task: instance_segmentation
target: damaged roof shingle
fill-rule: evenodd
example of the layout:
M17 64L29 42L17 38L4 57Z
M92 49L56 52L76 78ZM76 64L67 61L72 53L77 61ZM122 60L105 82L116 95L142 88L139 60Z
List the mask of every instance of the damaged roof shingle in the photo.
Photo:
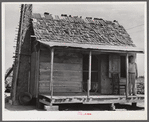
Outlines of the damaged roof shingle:
M41 15L39 14L33 14L32 19L34 20L32 21L35 34L37 40L43 41L54 42L63 42L85 44L104 45L126 46L128 46L135 47L129 35L126 31L123 26L119 25L119 24L115 19L112 23L112 21L107 21L102 19L96 18L92 19L91 17L86 17L86 19L82 19L82 17L80 17L74 16L76 17L68 16L60 16L62 17L57 16L56 15L54 19L51 14L45 13L45 17L41 17Z

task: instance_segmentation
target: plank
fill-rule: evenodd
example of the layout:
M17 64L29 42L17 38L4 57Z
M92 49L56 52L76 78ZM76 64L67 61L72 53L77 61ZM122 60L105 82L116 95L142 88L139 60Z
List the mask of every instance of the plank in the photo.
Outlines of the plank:
M53 84L54 87L63 87L67 88L72 87L81 87L81 84L58 84L60 85L56 84L57 85ZM41 88L41 89L45 87L50 87L50 82L49 84L45 84L41 83L39 84L39 88Z
M47 45L45 45L41 43L40 46L40 51L49 51L50 53L50 47Z
M53 85L56 86L77 86L75 87L80 86L82 85L81 81L79 82L54 82ZM45 87L43 86L49 86L50 82L51 81L39 81L39 87L43 87L41 86Z
M40 75L49 75L51 71L51 69L40 69Z
M112 68L113 58L112 60L112 55L109 55L109 78L113 77L112 76L111 74L113 69Z
M128 98L128 87L129 83L128 72L128 64L129 66L128 61L128 52L126 55L126 98Z
M41 63L40 61L40 69L46 69L44 70L49 69L52 67L50 65L52 64L48 62Z
M89 75L88 83L87 86L88 84L87 93L87 98L89 98L90 93L89 92L91 89L91 71L92 57L92 52L90 50L89 55L89 65L88 63L89 67L89 72L88 76Z
M82 63L82 56L81 58L80 53L73 52L66 50L63 50L59 51L55 51L54 59L54 63L78 63L78 64ZM48 50L41 50L40 58L40 62L50 62L51 58L50 57L50 50L46 49Z
M54 73L54 76L60 76L69 78L70 76L70 78L76 76L78 76L78 78L82 77L82 73L81 72L77 72L67 71L65 69L65 72L61 71L56 71L52 72Z
M55 76L53 78L54 82L78 82L82 81L82 78L77 76L66 77L60 76L61 77ZM44 75L40 76L39 80L42 81L46 80L50 81L50 76L48 75Z
M49 91L47 90L39 90L39 94L50 94L50 89Z
M39 77L39 81L45 80L49 80L50 82L50 74L48 75L40 75Z
M61 88L55 88L54 86L54 93L65 92L66 93L67 92L68 93L79 92L77 93L82 92L80 87L80 89L77 89L67 88L63 88L59 89ZM50 93L50 88L46 88L48 89L45 88L43 89L39 89L39 93Z
M36 62L35 64L36 58L35 57L36 55L34 51L31 55L31 78L30 82L31 80L30 85L30 92L33 96L34 97L36 93L35 90L35 86L34 88L35 84L35 72Z
M54 70L65 70L78 71L82 71L82 65L81 64L77 64L63 63L54 63Z
M82 92L81 87L69 87L59 86L55 87L57 86L53 87L53 91L56 92L81 92L81 90ZM48 87L41 87L43 88L39 87L39 92L41 93L42 92L46 92L50 91L50 88Z
M63 49L61 50L56 50L55 52L55 56L60 58L61 57L69 57L80 58L82 55L81 56L80 52L75 52L71 50L65 49L66 50Z
M81 82L82 81L82 77L74 76L68 77L64 77L54 76L53 80L54 78L54 82L72 82L70 83L75 82Z
M78 82L82 81L82 78L77 76L66 77L60 76L54 76L53 78L54 82ZM41 75L39 79L40 81L44 81L45 80L50 81L50 75Z
M120 86L120 89L125 89L125 86Z
M82 61L82 55L80 53L71 51L67 49L65 50L56 50L55 53L55 58L54 62L57 63L81 63Z
M68 57L63 58L55 57L54 59L54 63L66 63L77 64L81 64L82 63L82 59L81 58L77 58L71 57L72 58Z
M40 75L49 75L50 71L51 73L50 69L40 69ZM77 72L82 73L82 71L78 70L79 71L67 70L54 70L54 72L61 72L65 73L70 72L75 72L73 73Z
M54 66L54 70L65 70L78 71L82 71L82 65L81 64L77 64L65 63L55 63L53 64ZM40 62L40 66L41 72L43 70L47 70L51 68L51 66L50 68L51 63L47 62Z
M111 74L111 73L115 72L119 73L120 71L120 56L117 54L110 54L109 57L109 75L110 79L112 77Z
M66 71L53 71L54 78L56 76L61 77L72 78L76 77L77 78L81 78L82 77L82 73L80 72L75 71L75 72L64 70ZM47 72L44 74L40 75L40 78L44 78L45 77L50 78L50 77L47 73Z
M56 75L60 76L57 74L62 74L60 75L65 74L67 74L70 75L68 74L72 75L72 73L75 77L75 74L79 76L83 75L82 74L82 71L78 71L64 70L54 70L53 72L56 74L53 76L58 76ZM49 75L50 71L50 69L43 69L45 70L40 70L40 75Z
M120 89L120 92L125 92L125 89Z
M75 89L73 90L77 89L80 89L82 87L80 86L76 87L72 86L66 86L62 85L64 86L54 86L54 88L59 90L64 89L73 89L71 90ZM42 86L44 87L39 87L39 89L48 89L50 87L48 86Z
M52 100L53 92L53 66L54 52L54 48L52 48L51 51L51 66L50 79L50 84L51 94L51 98Z
M120 82L119 85L126 85L126 83L124 82Z
M35 86L36 93L36 97L37 99L38 95L39 90L38 92L39 85L38 87L39 77L39 59L40 55L40 51L39 49L36 53L36 70L35 74L36 80L35 79L36 83L35 81L36 87Z
M121 78L120 81L120 83L125 83L126 85L126 78Z
M45 51L41 50L40 55L40 62L50 62L51 60L50 54L51 56L50 51L51 50L43 50Z
M58 86L56 87L54 87L54 92L81 92L82 91L81 87L65 87L61 86L63 87Z

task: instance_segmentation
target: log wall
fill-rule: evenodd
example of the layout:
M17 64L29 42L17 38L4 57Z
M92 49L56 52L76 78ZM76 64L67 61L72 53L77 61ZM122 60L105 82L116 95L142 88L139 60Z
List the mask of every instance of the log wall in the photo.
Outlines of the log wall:
M64 50L56 50L55 48L54 52L54 56L53 73L53 82L54 88L53 86L54 93L59 92L82 92L82 56L80 53L72 51ZM42 49L40 52L40 58L39 75L40 73L39 80L39 93L50 93L50 55L50 49Z

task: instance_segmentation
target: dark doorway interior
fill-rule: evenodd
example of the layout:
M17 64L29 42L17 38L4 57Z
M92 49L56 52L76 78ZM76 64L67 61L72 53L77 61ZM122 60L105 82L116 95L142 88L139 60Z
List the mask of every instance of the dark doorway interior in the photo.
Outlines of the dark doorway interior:
M98 55L92 55L92 59L91 70L91 88L90 92L96 93L99 92L99 70L100 72L99 68L100 70L99 66L99 62ZM83 91L86 92L87 90L87 83L89 76L89 56L90 55L86 54L84 55L83 56Z

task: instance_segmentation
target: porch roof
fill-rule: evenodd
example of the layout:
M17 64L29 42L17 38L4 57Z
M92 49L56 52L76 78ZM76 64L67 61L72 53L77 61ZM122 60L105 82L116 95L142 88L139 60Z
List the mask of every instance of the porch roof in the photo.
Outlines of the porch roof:
M56 42L44 42L39 40L40 43L47 45L51 47L72 47L77 48L88 49L99 50L113 52L133 52L140 53L144 53L144 50L139 48L127 46L114 46L100 45L86 44L69 43L64 43L60 42L62 43Z

